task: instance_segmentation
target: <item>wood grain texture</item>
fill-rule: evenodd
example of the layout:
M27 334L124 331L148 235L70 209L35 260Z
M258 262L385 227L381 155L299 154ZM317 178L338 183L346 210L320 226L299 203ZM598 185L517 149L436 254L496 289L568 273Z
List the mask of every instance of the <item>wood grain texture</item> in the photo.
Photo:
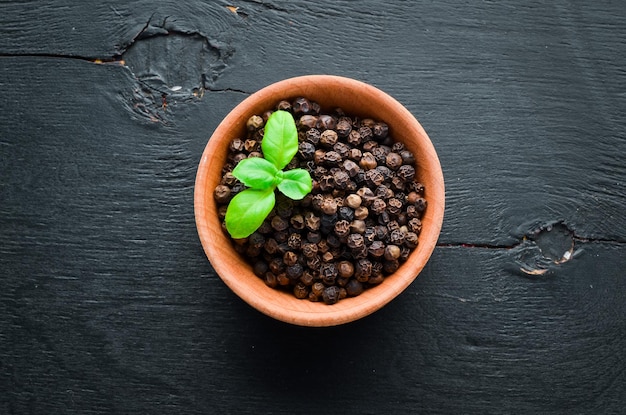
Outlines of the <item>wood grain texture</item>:
M55 2L2 2L0 10L0 414L211 413L325 413L334 414L421 413L547 413L618 414L626 404L626 312L624 271L626 258L625 182L626 35L624 5L609 0L578 4L561 0L553 2L308 2L304 1L172 2ZM221 119L248 94L283 78L312 73L329 73L355 78L379 87L403 103L424 126L439 153L446 181L447 207L440 244L423 273L401 296L373 315L347 326L317 330L292 327L265 317L242 302L219 280L203 254L193 219L193 183L203 147ZM572 258L558 265L558 256L573 243Z

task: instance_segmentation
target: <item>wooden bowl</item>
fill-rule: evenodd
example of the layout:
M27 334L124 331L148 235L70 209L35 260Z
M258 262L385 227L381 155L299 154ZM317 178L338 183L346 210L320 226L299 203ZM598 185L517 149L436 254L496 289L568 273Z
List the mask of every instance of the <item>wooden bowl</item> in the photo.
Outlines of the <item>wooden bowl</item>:
M352 79L325 75L312 75L288 79L268 86L255 93L236 106L219 125L211 137L203 153L198 170L195 185L195 218L200 239L205 252L214 269L230 289L253 307L269 316L285 322L303 326L332 326L354 321L378 310L406 289L422 270L435 247L443 221L445 196L443 175L436 151L423 128L407 109L394 99L377 88ZM429 202L422 221L422 230L419 236L419 245L395 273L385 278L384 282L366 290L358 296L346 298L333 305L298 299L291 294L266 286L263 280L254 275L251 267L233 248L229 236L222 230L213 193L221 178L221 171L227 156L229 143L234 138L245 137L247 119L251 116L274 108L281 99L291 100L300 96L318 102L325 111L340 107L348 114L384 121L388 124L390 133L395 140L401 141L414 153L416 161L416 179L425 185L425 199Z

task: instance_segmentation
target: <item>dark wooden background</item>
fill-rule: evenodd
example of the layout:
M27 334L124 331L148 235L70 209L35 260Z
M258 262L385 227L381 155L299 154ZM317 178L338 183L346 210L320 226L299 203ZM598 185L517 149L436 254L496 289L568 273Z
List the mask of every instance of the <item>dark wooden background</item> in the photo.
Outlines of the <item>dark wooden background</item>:
M508 413L619 414L626 403L626 7L622 1L254 1L41 1L0 1L0 414L259 414ZM400 100L423 124L440 155L447 189L447 210L439 244L425 270L406 291L385 308L359 322L327 329L298 328L274 321L241 302L217 277L201 249L193 217L194 177L201 153L219 120L250 93L283 78L312 73L340 74L373 84Z

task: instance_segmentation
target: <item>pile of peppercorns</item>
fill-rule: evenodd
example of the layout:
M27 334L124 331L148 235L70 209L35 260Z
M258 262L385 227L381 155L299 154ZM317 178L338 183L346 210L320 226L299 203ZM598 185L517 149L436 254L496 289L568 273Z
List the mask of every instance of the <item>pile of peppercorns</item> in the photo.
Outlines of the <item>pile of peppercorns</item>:
M385 123L366 118L351 117L338 108L330 114L322 113L318 104L305 98L297 98L293 102L281 101L275 108L293 113L298 130L299 151L285 170L299 167L308 170L313 180L313 191L302 200L294 201L277 192L275 208L257 231L247 238L234 240L234 249L251 262L255 274L269 286L289 290L298 298L333 304L345 297L359 295L367 288L381 283L386 276L396 271L417 245L421 227L421 218L426 206L423 185L415 180L415 157L402 143L393 140ZM214 193L223 223L229 201L246 187L232 175L233 168L244 158L262 156L261 145L264 124L272 111L252 116L247 123L247 137L231 140L227 162L222 170L223 178Z

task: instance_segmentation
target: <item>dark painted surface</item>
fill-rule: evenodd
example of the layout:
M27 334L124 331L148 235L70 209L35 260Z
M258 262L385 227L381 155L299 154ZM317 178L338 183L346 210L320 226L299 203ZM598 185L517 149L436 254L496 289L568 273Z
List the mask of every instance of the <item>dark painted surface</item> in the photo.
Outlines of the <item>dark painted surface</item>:
M47 413L342 413L621 413L626 401L626 217L626 132L626 10L620 2L427 2L143 2L56 2L44 5L33 2L2 2L0 33L0 414ZM426 269L409 289L387 307L362 321L336 328L313 330L278 324L246 306L221 283L200 249L193 217L193 188L196 166L208 138L223 116L247 95L276 80L309 73L328 73L352 77L378 86L405 104L425 126L439 153L446 178L447 210L440 243Z

